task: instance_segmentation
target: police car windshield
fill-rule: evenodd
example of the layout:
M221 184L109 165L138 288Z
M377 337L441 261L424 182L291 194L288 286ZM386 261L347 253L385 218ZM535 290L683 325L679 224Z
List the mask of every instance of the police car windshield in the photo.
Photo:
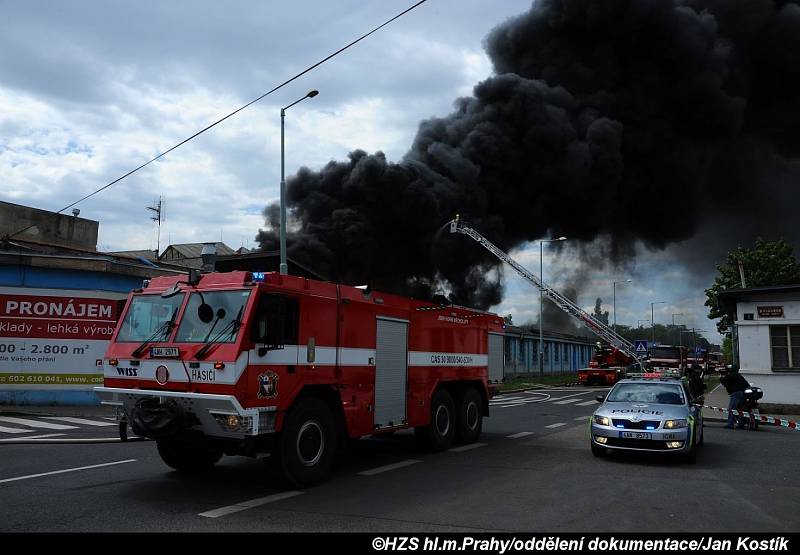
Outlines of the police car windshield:
M124 319L117 338L117 342L140 342L152 337L151 341L159 342L167 340L172 330L171 326L167 325L184 300L185 294L180 294L166 299L158 295L138 295L134 297Z
M620 383L611 391L606 400L608 402L633 402L655 404L665 404L680 405L685 403L680 384L675 384L652 382L643 382L641 383Z

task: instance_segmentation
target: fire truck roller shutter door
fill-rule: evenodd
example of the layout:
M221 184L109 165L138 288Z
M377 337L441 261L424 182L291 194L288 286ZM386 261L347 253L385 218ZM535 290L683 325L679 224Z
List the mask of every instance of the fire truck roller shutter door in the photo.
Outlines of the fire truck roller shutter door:
M375 398L374 425L376 429L388 427L400 426L406 422L406 401L408 356L407 351L408 322L394 319L377 318L377 327L375 377Z
M497 383L503 381L503 368L504 340L503 335L499 334L489 333L488 350L488 378L490 382Z

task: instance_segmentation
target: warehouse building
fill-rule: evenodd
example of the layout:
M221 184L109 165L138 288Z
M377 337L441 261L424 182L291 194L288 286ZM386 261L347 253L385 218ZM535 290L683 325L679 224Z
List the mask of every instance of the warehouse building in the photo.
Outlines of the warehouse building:
M140 257L120 256L96 252L99 222L79 217L76 209L72 215L64 215L0 201L0 403L17 405L84 404L99 403L92 388L102 384L102 370L96 363L102 357L128 293L152 276L180 274L184 269L156 264Z
M543 330L544 359L543 370L544 374L548 375L574 372L581 368L587 367L592 354L596 339L554 332ZM539 374L538 356L539 340L539 328L534 326L506 326L504 341L504 378Z

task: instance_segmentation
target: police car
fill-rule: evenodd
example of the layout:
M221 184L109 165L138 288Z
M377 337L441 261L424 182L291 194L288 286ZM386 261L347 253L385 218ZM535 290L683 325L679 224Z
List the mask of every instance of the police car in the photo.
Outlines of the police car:
M609 451L644 451L669 453L679 455L689 462L696 462L696 448L703 445L703 424L701 408L692 403L702 404L702 399L692 399L688 386L675 376L662 373L644 373L619 381L606 395L596 398L602 403L591 418L590 448L594 456L603 456Z

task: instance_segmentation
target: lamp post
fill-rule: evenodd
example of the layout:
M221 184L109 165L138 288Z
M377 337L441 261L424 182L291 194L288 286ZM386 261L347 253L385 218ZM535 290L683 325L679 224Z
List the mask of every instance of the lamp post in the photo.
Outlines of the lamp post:
M613 328L616 333L616 283L631 283L632 281L631 279L627 279L622 281L613 281L613 312L614 313Z
M285 182L285 162L284 133L285 111L306 98L312 98L320 94L316 89L308 92L305 96L282 108L280 113L281 117L281 171L280 194L280 229L279 233L280 251L280 265L279 270L281 275L286 275L288 271L286 252L286 221Z
M544 376L543 367L543 358L544 354L543 343L543 289L540 288L540 306L539 335L539 368L540 376ZM543 277L543 244L551 242L565 241L566 237L563 236L555 239L539 240L540 244L540 280L542 284L544 284Z
M657 302L651 302L651 318L652 340L653 345L655 342L655 334L654 311L654 305L657 304L666 304L666 302L664 301L661 301Z
M675 316L681 316L684 314L682 313L673 313L672 316L672 326L674 330L675 328Z

